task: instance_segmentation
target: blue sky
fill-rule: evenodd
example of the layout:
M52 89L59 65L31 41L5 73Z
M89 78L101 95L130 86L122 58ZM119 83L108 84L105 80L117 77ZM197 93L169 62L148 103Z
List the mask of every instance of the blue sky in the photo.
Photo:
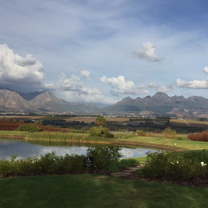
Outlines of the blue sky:
M158 91L167 93L170 97L175 95L189 97L194 95L208 98L208 29L207 25L208 19L207 9L208 1L204 0L168 0L127 0L101 0L97 1L93 0L78 1L64 0L12 0L8 1L0 0L0 87L25 92L33 91L50 90L58 97L70 102L87 102L112 104L128 96L134 98L154 95Z

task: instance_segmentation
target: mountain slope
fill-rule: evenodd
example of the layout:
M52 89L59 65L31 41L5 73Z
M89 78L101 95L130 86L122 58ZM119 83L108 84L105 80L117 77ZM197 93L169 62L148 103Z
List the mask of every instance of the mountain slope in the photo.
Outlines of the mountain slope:
M116 103L115 105L109 106L102 110L108 113L120 114L126 112L124 113L129 113L138 115L153 116L189 116L191 117L208 115L208 99L206 99L202 97L195 96L187 98L187 99L182 96L176 96L170 97L166 94L161 92L157 92L154 96L147 96L143 98L137 97L139 98L133 99L128 97Z
M7 111L12 112L19 111L28 112L30 111L38 113L58 113L73 114L77 114L81 113L88 114L96 111L99 108L91 104L85 104L69 103L63 100L56 97L55 97L53 93L48 91L39 93L35 93L38 95L31 100L27 100L21 97L18 93L8 90L0 90L0 111Z

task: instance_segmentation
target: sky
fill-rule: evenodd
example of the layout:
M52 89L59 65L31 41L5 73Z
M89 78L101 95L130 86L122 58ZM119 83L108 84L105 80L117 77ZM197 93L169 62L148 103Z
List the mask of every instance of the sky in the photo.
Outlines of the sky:
M18 92L49 91L53 92L57 97L69 102L113 104L128 96L132 98L152 96L158 92L163 92L171 96L177 95L186 97L195 96L201 96L208 98L208 14L208 0L116 0L58 0L0 0L0 88L14 90Z

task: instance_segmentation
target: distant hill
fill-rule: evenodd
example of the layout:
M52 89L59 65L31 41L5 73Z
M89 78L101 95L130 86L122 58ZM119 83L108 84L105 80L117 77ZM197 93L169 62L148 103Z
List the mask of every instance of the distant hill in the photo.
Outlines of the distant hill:
M159 116L194 117L208 117L208 99L202 98L204 97L195 96L187 98L187 99L182 96L176 96L170 97L165 93L159 92L152 96L147 96L143 98L137 97L139 98L134 99L127 97L118 102L114 105L109 106L103 109L104 112L112 113L117 114L125 114L123 113L134 114L144 116Z
M18 111L23 112L44 113L53 114L51 113L70 114L89 114L98 110L98 109L99 108L92 104L88 104L70 103L67 102L54 96L55 95L51 92L47 91L38 93L38 92L31 93L25 94L20 93L20 94L17 93L13 91L7 90L0 90L0 111L7 112L16 112ZM24 96L22 98L21 94ZM28 99L23 99L26 98Z
M67 102L54 96L52 92L47 91L30 93L19 93L12 91L3 89L5 90L0 90L0 112L23 112L44 113L51 114L55 113L60 114L81 114L85 115L92 114L106 114L140 116L161 116L184 117L204 117L208 118L208 99L201 97L197 96L193 96L186 99L182 96L174 96L170 97L166 94L161 92L156 93L154 96L147 96L143 98L137 97L139 98L134 99L127 97L118 102L114 105L109 106L100 108L93 104L89 103L84 104L78 103L73 103Z

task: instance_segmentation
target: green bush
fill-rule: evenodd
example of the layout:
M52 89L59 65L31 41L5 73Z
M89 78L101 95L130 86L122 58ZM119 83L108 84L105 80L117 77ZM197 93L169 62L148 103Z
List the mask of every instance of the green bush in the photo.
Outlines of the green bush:
M76 173L80 173L84 171L83 163L84 157L82 154L81 156L75 155L70 155L66 154L65 156L58 156L53 152L45 155L41 155L39 159L36 155L36 157L30 158L24 159L26 160L21 159L17 159L16 155L11 156L11 160L0 160L0 177L17 176L37 175L48 174L57 174Z
M43 126L43 122L41 121L35 121L34 120L33 125L38 126Z
M204 150L202 151L197 151L175 152L161 152L147 153L147 161L144 167L140 170L138 174L141 176L153 178L160 178L174 180L192 181L201 180L207 180L208 178L208 152Z
M26 131L33 132L37 131L41 131L43 130L39 127L24 125L22 125L18 127L18 130L21 131Z
M100 130L99 127L92 127L91 129L90 127L89 134L92 136L101 136Z
M87 156L89 157L93 157L94 159L94 164L95 168L103 170L108 170L108 167L111 166L111 165L119 162L119 159L123 156L119 151L122 149L119 147L112 146L109 146L105 147L94 147L88 148L87 152Z
M114 138L114 135L108 131L110 130L106 128L102 128L101 133L100 132L100 128L98 127L92 127L89 131L90 136L98 136L106 138Z

